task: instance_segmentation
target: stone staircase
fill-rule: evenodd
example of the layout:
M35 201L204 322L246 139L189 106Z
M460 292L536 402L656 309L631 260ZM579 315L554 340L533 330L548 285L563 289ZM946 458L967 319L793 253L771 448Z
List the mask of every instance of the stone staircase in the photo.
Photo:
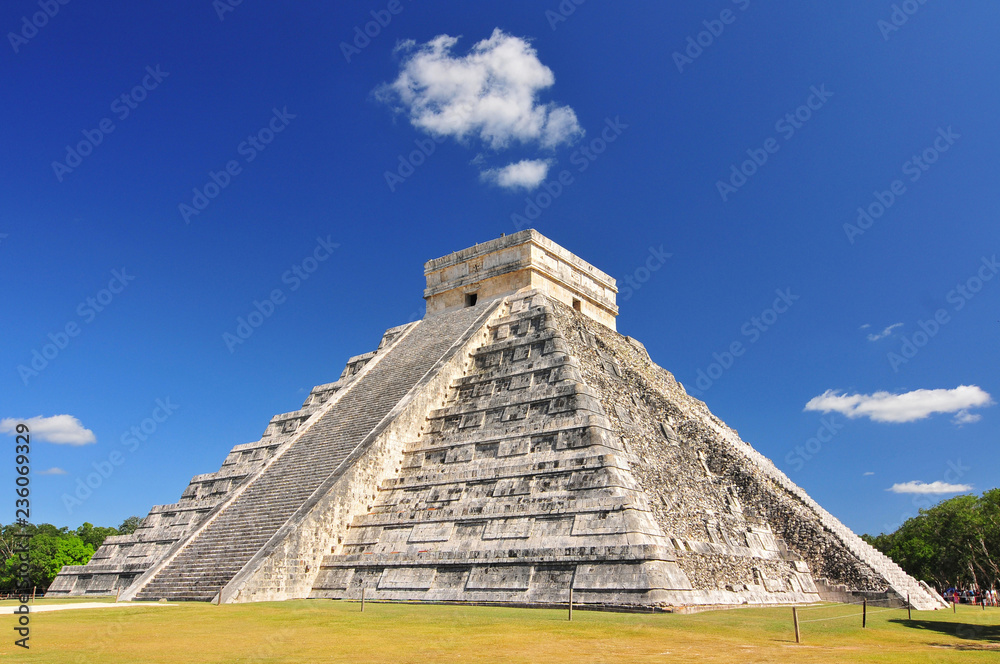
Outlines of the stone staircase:
M621 440L607 436L607 420L594 392L585 383L554 320L553 304L543 295L531 292L509 298L509 308L487 323L488 337L468 354L468 369L451 383L439 407L429 410L421 434L407 440L399 473L382 481L371 509L355 517L341 548L323 558L310 598L359 598L363 590L377 600L560 603L572 581L577 602L591 604L634 604L675 591L688 591L691 584L673 562L676 552L652 521L649 508L623 465Z
M424 319L384 353L381 359L358 377L342 396L269 466L252 480L243 491L207 519L207 524L186 539L172 558L138 582L138 593L131 589L136 600L177 600L210 601L228 583L338 468L390 411L489 307L479 306Z

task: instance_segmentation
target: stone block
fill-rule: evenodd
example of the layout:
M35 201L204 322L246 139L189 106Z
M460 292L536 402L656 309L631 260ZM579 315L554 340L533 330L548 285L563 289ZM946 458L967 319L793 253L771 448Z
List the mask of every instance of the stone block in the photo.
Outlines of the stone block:
M408 567L386 568L377 582L378 590L426 590L432 587L436 572L436 568Z
M524 565L497 565L491 566L473 567L470 573L466 585L466 590L527 590L531 581L532 567Z

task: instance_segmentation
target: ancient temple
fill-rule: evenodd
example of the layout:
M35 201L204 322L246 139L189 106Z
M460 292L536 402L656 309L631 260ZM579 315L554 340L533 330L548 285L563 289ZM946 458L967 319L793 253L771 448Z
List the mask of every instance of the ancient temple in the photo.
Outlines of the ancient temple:
M533 230L526 229L425 263L427 314L423 320L387 330L374 351L350 358L337 381L314 387L301 409L273 417L259 441L234 446L217 472L195 476L175 504L155 506L134 534L108 538L87 566L64 567L46 596L121 593L121 600L188 600L238 602L303 598L360 598L392 600L532 604L565 602L571 587L577 603L612 607L662 607L795 603L855 596L909 598L915 609L945 607L936 594L856 536L654 363L640 342L616 332L616 280Z

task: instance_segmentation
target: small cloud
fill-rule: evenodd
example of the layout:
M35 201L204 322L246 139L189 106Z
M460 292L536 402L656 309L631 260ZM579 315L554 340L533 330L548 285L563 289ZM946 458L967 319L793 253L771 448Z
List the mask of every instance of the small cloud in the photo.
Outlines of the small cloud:
M870 328L871 326L871 325L867 323L862 325L861 325L859 329L863 329L862 330Z
M506 148L513 140L525 144L536 143L547 148L571 142L584 133L571 107L539 102L539 92L554 85L555 78L551 69L541 63L536 51L526 39L508 35L497 27L490 37L477 43L464 55L452 55L459 38L444 34L420 45L410 39L399 43L396 50L403 54L398 79L375 89L375 97L407 113L413 126L434 136L451 136L460 140L476 136L492 149Z
M969 413L968 410L960 410L955 416L952 421L955 424L960 426L966 424L976 423L982 419L982 414L977 414Z
M963 385L953 389L915 390L907 393L895 394L883 391L870 394L841 394L831 389L807 402L804 411L838 412L852 419L866 417L875 422L890 422L897 423L917 421L936 413L959 413L956 418L979 417L968 413L969 409L989 406L993 404L991 396L979 387Z
M48 469L36 472L36 474L41 475L65 475L68 473L63 469L58 467L53 467Z
M889 336L892 334L893 330L904 325L901 322L899 323L893 324L885 328L878 334L869 333L867 337L869 341L874 342Z
M863 473L863 476L871 476L875 475L875 473L871 471L867 471Z
M0 421L0 433L6 433L10 435L16 435L16 424L23 423L27 425L31 434L35 439L56 444L84 445L96 442L96 437L92 431L83 427L82 423L75 417L67 414L48 417L38 416L33 418L23 419L6 418Z
M918 481L911 481L903 483L895 483L888 491L900 494L939 494L962 493L970 491L973 489L972 485L966 484L954 484L938 481L930 483L926 483Z
M539 186L546 178L551 162L546 160L523 160L498 169L491 169L481 173L481 179L507 189L517 189L532 190Z
M449 137L470 148L497 151L516 145L550 152L561 146L573 143L585 134L572 107L541 99L543 91L555 85L555 77L551 69L541 63L536 50L527 39L510 35L496 27L490 37L475 43L467 53L455 54L458 38L442 34L423 44L409 39L398 43L396 50L401 56L399 74L393 82L382 84L373 91L374 98L406 116L414 128L438 139ZM539 184L538 173L548 169L548 162L536 160L485 171L482 179L510 189L532 189ZM481 166L485 157L478 153L472 163Z

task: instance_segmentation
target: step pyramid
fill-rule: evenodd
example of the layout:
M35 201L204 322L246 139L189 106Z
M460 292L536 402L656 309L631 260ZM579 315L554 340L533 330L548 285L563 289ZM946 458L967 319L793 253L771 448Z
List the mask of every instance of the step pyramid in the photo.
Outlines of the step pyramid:
M571 588L577 603L609 607L662 607L797 603L854 596L906 598L918 609L943 608L943 600L856 536L695 399L633 339L615 332L615 280L536 232L528 229L426 263L426 318L387 330L376 351L351 358L338 381L315 387L301 410L273 418L260 442L235 447L218 473L196 476L177 504L155 507L134 535L109 538L88 565L63 568L48 596L106 593L122 588L121 599L237 602L303 598L346 598L543 605L566 602Z

